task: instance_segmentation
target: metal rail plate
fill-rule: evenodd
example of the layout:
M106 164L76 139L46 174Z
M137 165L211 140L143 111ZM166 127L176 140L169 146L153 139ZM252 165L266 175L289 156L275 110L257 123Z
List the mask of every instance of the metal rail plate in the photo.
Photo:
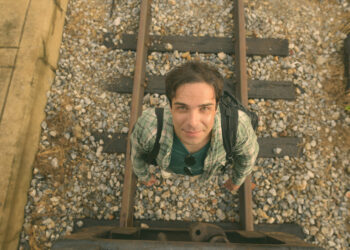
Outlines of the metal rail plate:
M203 242L193 242L191 235L197 232L192 232L190 227L168 227L165 225L162 227L151 227L147 228L133 227L122 228L114 226L98 226L86 227L71 235L63 238L54 243L52 249L60 250L75 249L129 249L195 249L323 249L305 242L294 235L283 232L254 232L220 228L220 234L224 234L227 238L228 242L224 243L210 243L206 237L202 238ZM217 225L205 223L195 223L198 224L207 224L215 231Z

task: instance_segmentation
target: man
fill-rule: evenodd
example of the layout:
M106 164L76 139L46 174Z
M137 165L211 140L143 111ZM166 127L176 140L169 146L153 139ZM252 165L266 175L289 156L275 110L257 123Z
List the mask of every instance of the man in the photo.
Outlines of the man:
M199 175L199 181L207 181L225 165L233 168L233 176L223 185L230 191L236 191L251 172L257 156L259 148L256 135L251 125L250 119L244 112L239 111L236 146L233 151L234 157L234 162L226 162L226 154L223 143L223 136L221 126L221 116L219 108L219 99L223 92L223 77L216 69L204 63L198 62L188 62L172 70L166 77L166 95L170 104L164 108L163 126L161 136L159 141L160 147L156 160L157 164L163 171L192 176ZM131 157L134 171L139 180L149 187L156 182L155 177L149 173L149 167L145 160L145 155L152 151L156 140L157 128L157 118L154 109L146 109L136 123L131 136Z

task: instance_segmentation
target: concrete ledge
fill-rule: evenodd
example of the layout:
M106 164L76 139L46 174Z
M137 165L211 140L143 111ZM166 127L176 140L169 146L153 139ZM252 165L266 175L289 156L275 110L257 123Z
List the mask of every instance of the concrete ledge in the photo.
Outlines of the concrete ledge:
M17 58L13 70L13 74L10 80L3 111L0 115L0 197L0 249L17 249L18 242L23 223L24 209L27 199L27 193L31 179L32 167L40 136L40 125L44 117L44 110L46 102L46 93L49 89L54 78L54 69L57 64L65 16L68 0L37 0L30 1L18 47ZM12 10L7 13L16 13L16 10ZM22 5L17 7L23 9Z
M21 34L23 29L23 25L25 22L26 13L28 9L29 3L30 5L30 0L15 0L17 1L0 0L0 17L1 15L0 22L0 47L17 47L19 46Z
M14 65L16 53L17 53L17 48L0 48L0 68L5 67L11 67Z
M10 81L11 78L12 68L0 68L0 114L4 104L5 98Z

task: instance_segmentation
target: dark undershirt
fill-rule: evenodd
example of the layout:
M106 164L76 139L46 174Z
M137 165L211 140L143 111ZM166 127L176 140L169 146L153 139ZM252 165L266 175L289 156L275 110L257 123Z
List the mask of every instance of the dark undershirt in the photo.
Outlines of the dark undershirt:
M204 163L207 153L208 150L210 146L210 141L198 151L194 153L190 154L186 148L180 140L176 135L174 132L174 139L172 148L170 164L167 170L173 172L177 174L181 174L186 175L184 168L187 167L191 169L192 175L198 175L203 173ZM185 161L185 157L189 155L192 155L195 159L195 164L191 166L186 165Z

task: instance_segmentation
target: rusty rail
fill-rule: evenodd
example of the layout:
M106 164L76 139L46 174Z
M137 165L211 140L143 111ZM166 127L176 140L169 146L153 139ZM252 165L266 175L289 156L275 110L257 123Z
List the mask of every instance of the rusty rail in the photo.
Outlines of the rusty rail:
M248 107L248 89L247 84L246 61L246 37L245 32L244 9L244 5L243 0L236 0L234 8L235 32L235 63L236 63L235 67L236 71L237 87L238 89L236 93L238 98L244 106ZM240 223L243 230L248 231L254 231L252 209L252 202L251 179L250 174L246 179L244 183L240 188L239 193L239 203Z
M141 6L139 28L137 45L136 58L133 87L131 109L128 138L130 138L133 126L142 112L142 103L144 92L144 87L146 63L148 48L149 27L151 18L151 0L142 0ZM136 188L136 177L133 173L130 154L131 150L130 139L127 140L126 163L124 177L122 200L122 204L120 216L120 227L129 227L133 225L133 210L134 196Z
M345 79L346 83L345 88L345 93L350 96L350 32L347 36L347 37L344 42L344 55L345 71L344 69L345 75Z

